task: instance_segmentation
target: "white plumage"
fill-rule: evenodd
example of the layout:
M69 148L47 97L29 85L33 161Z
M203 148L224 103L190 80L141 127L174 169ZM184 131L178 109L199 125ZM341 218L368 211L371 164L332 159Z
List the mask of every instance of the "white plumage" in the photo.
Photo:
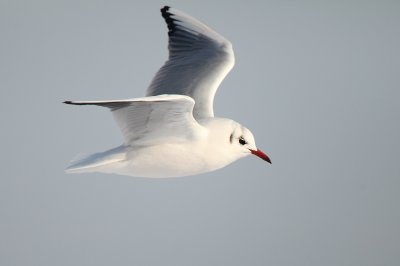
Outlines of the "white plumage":
M201 22L180 11L166 6L160 10L169 28L169 58L157 73L147 90L147 97L122 100L92 101L66 101L67 104L82 105L96 105L110 108L124 138L124 143L120 146L104 152L96 153L72 162L66 171L70 173L99 172L148 177L166 177L191 175L218 169L242 157L252 153L269 162L269 158L262 152L256 148L254 138L250 131L233 120L213 117L213 101L216 90L224 78L234 65L234 56L231 43Z

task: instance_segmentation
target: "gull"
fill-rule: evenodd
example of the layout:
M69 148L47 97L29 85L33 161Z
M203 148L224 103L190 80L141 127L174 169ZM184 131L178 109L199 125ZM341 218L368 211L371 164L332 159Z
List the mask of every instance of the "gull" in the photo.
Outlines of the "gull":
M234 65L234 53L230 42L205 24L181 11L165 5L160 11L168 27L168 42L169 58L158 71L147 89L146 97L120 100L90 101L65 101L66 104L79 105L95 105L109 108L122 133L124 141L122 145L103 152L99 152L79 159L73 160L66 170L67 173L76 173L99 172L141 177L177 177L199 174L219 169L249 154L253 154L270 163L269 157L256 147L253 135L249 129L230 119L214 117L213 102L217 88Z

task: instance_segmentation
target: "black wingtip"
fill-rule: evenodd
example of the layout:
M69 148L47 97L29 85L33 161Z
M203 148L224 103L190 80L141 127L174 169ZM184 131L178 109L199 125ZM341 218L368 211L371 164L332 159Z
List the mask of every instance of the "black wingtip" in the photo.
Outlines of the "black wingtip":
M166 6L168 5L164 6L165 7L161 8L161 13L163 14L169 10L170 8L170 6Z
M166 23L169 30L168 33L169 37L174 31L176 26L174 22L176 21L171 17L172 14L168 11L170 10L170 6L164 6L164 7L160 9L162 16L164 19Z
M66 104L75 105L85 105L89 103L76 102L72 101L67 100L69 101L65 101L62 103Z
M164 7L160 9L162 17L166 20L167 19L169 19L171 14L168 12L170 8L169 6L164 6Z

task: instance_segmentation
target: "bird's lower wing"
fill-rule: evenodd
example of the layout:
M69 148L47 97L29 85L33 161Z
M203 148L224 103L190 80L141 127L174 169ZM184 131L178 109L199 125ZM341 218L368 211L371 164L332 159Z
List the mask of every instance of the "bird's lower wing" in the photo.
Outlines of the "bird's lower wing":
M195 102L192 98L182 95L160 95L158 96L153 96L123 100L101 101L66 101L65 104L82 105L96 105L110 108L117 123L120 128L125 140L125 144L130 145L137 145L156 144L159 142L175 142L186 141L198 138L206 134L206 129L197 123L192 113Z

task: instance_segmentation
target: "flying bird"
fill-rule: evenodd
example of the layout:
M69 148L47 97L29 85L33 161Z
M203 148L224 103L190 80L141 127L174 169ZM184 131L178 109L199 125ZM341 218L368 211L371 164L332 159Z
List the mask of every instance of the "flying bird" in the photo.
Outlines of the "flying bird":
M168 27L168 42L169 58L158 71L147 89L146 97L120 100L88 101L65 101L66 104L81 105L95 105L109 108L121 131L124 139L123 145L72 161L66 170L67 173L99 172L142 177L174 177L194 175L211 171L224 167L237 160L250 154L255 155L271 164L269 157L256 147L253 135L249 129L230 119L214 117L213 102L217 88L234 65L234 53L230 42L205 24L179 10L166 6L161 9L161 13Z

